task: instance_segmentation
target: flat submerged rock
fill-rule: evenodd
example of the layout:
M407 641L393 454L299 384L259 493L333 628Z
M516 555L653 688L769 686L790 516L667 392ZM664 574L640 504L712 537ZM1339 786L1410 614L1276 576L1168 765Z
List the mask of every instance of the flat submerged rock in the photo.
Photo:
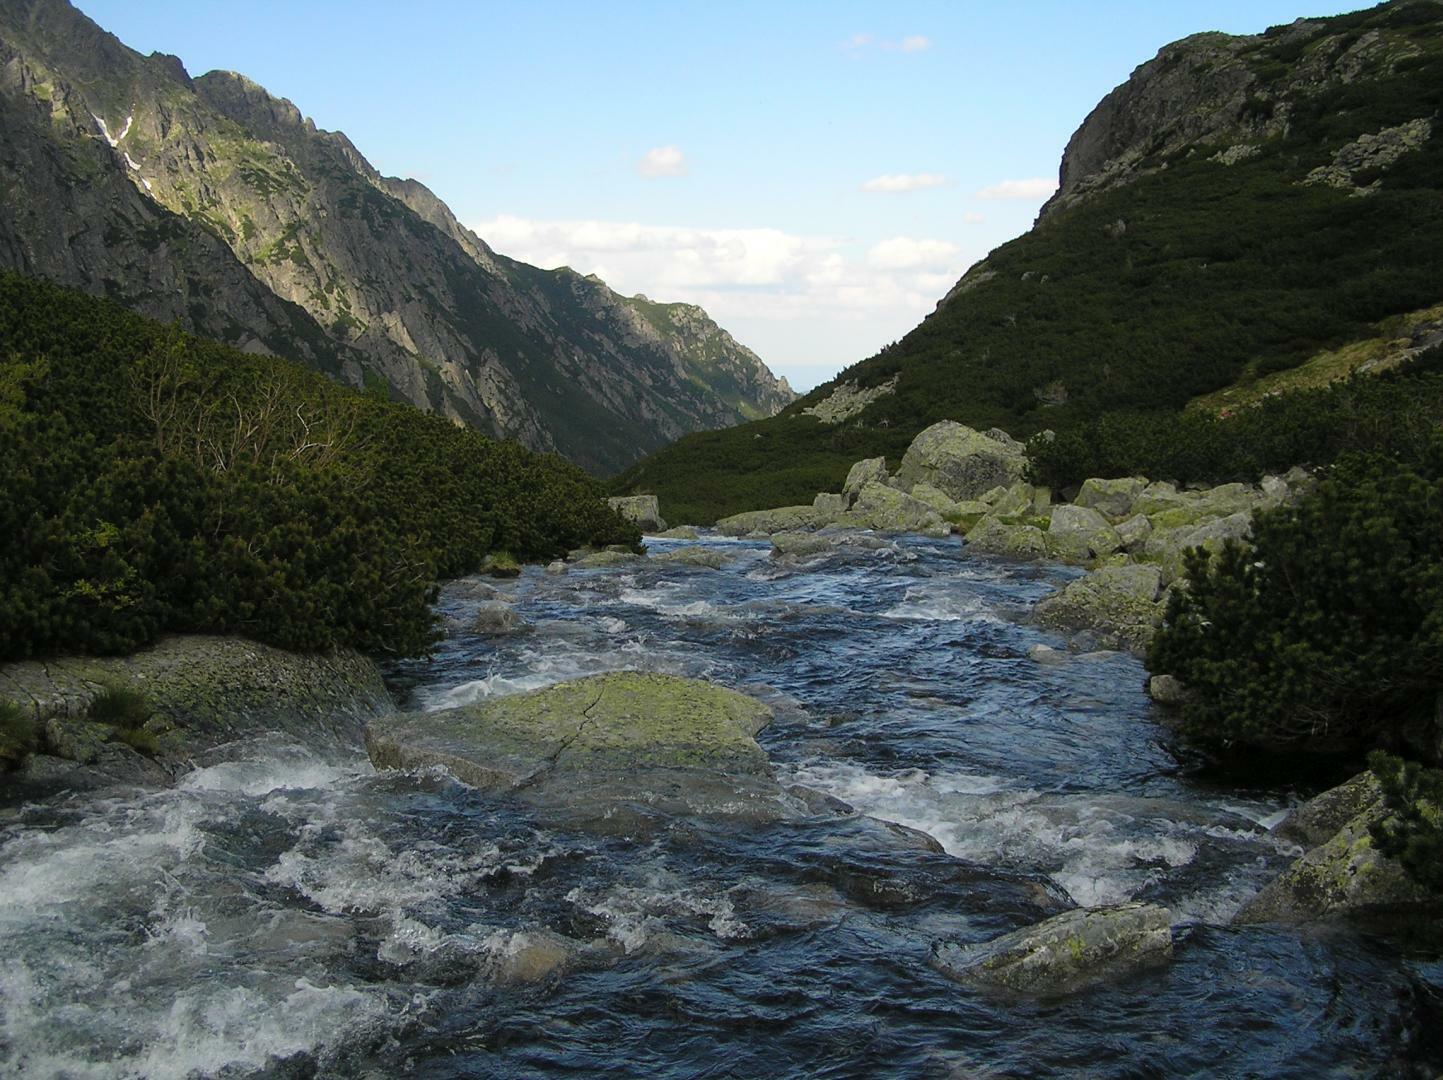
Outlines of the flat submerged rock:
M403 714L367 725L364 742L377 768L447 767L461 782L492 793L516 793L533 803L566 810L574 818L614 819L621 804L639 804L669 813L718 814L767 820L796 815L798 809L773 778L770 763L755 737L773 717L770 708L754 698L704 681L642 672L615 672L569 681L542 689L437 712Z

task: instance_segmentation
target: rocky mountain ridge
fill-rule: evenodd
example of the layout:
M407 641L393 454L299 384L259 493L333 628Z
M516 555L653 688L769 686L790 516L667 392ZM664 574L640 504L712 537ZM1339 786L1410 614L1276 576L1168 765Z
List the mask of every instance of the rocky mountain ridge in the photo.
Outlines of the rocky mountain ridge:
M140 57L61 0L8 0L0 8L0 117L7 135L0 174L7 195L0 218L0 265L112 296L148 314L173 320L240 347L294 355L354 385L382 383L392 395L539 450L555 450L597 472L611 471L687 432L771 414L792 399L789 389L696 308L686 318L656 319L651 302L623 298L598 281L566 270L544 271L494 252L421 183L380 176L344 134L321 130L294 105L236 73L214 72L192 79L174 56Z

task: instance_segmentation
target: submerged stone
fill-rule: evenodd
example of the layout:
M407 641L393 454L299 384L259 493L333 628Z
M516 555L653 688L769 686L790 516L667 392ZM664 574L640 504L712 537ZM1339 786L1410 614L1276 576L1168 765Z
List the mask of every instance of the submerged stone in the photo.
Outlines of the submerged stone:
M733 557L725 551L699 545L689 545L673 550L659 553L651 557L653 562L669 563L708 569L721 569L730 563Z
M365 744L377 768L447 767L463 783L494 793L512 793L586 821L631 829L635 820L619 810L627 804L671 814L708 814L766 820L799 815L803 809L774 782L768 759L754 738L773 716L766 704L738 692L703 681L643 672L613 672L438 712L404 714L366 726Z
M988 942L971 945L943 943L933 948L932 965L946 976L970 984L1030 994L1065 994L1170 958L1172 950L1169 910L1155 905L1133 902L1115 906L1072 910Z

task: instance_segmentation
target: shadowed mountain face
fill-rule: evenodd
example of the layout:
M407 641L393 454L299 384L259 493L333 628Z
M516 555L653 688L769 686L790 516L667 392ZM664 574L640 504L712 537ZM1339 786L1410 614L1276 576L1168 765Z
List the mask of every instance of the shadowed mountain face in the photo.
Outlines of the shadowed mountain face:
M139 56L61 0L0 0L0 265L104 295L242 348L295 356L353 385L381 383L396 397L538 449L557 451L596 472L613 471L689 432L771 415L794 396L759 360L695 307L619 296L598 279L532 267L495 253L421 183L380 176L343 134L320 130L295 107L236 73L214 72L193 80L174 56Z
M1000 247L970 269L927 318L900 342L842 372L775 417L733 430L692 434L617 478L616 491L656 493L668 519L704 521L746 509L807 501L815 491L836 490L853 460L901 454L917 431L945 418L983 430L997 425L1016 436L1081 430L1108 417L1173 417L1195 400L1255 400L1282 375L1342 366L1319 359L1353 344L1409 336L1392 353L1427 344L1443 289L1443 2L1399 0L1357 13L1295 22L1252 36L1201 33L1166 46L1098 104L1071 139L1062 160L1059 189L1030 232Z

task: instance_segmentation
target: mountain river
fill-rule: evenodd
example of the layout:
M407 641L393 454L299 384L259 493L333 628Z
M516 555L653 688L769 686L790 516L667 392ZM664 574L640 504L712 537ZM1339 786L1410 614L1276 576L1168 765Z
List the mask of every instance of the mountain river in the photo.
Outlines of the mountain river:
M635 832L576 827L465 787L440 770L377 774L359 747L346 756L262 738L165 789L60 798L0 813L0 1074L27 1077L625 1077L1436 1076L1443 1065L1443 964L1354 929L1230 928L1230 916L1298 851L1268 834L1296 793L1222 786L1185 764L1144 693L1140 662L1114 652L1031 659L1030 646L1066 642L1027 623L1030 605L1077 570L968 557L954 541L877 538L799 563L771 558L769 544L704 537L733 560L721 571L654 561L550 576L536 568L497 586L529 626L502 638L467 634L476 590L448 587L440 604L454 631L432 657L387 672L406 708L436 709L625 667L709 678L762 697L777 713L760 739L782 777L936 838L946 853L882 842L853 815L761 825L675 819ZM934 941L981 942L1062 909L1136 898L1167 905L1176 927L1172 962L1064 997L1008 999L954 983L928 966Z

